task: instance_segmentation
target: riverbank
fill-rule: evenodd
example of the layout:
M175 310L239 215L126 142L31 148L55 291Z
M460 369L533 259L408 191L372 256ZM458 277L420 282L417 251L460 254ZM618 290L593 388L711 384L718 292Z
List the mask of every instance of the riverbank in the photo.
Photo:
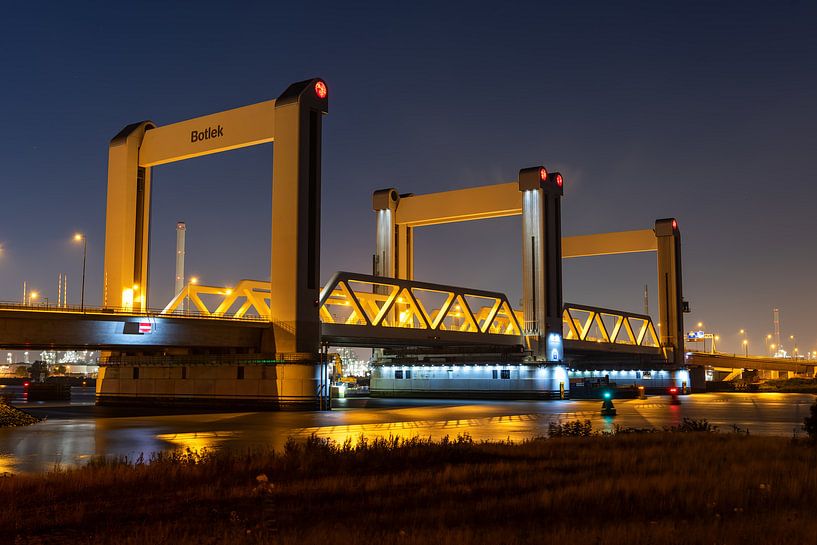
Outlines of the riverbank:
M40 421L40 419L7 403L4 398L0 398L0 428L14 427L31 425Z
M802 393L817 394L817 379L796 378L790 379L778 379L768 380L760 384L758 391L763 393L764 392L797 393Z
M502 544L551 542L623 544L762 543L793 544L811 542L817 530L811 507L817 503L817 451L811 442L728 433L676 433L656 432L610 436L567 437L533 440L518 444L473 442L467 438L444 442L383 440L335 446L316 439L300 444L290 442L283 452L197 454L190 451L157 457L152 462L115 460L97 461L82 469L0 478L0 541L17 543L160 544L244 543L443 544Z

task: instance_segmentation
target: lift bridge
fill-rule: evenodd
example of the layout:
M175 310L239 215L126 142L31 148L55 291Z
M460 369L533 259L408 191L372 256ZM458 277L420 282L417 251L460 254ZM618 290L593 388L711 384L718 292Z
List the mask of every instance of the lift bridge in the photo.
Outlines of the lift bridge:
M424 195L400 194L394 187L374 192L375 248L372 274L337 273L322 288L319 283L322 118L328 111L328 87L320 78L291 84L277 99L163 126L144 121L128 125L112 139L109 150L103 301L102 309L43 308L8 304L0 309L0 347L85 348L105 351L97 385L98 403L148 403L255 404L278 407L314 407L325 402L328 384L327 346L369 346L377 349L371 389L384 395L472 395L476 397L547 397L566 394L572 380L620 372L664 373L669 381L677 380L684 365L680 235L675 219L659 219L651 229L566 237L561 234L562 175L539 166L523 168L514 182ZM270 282L244 281L231 288L188 285L163 311L150 311L148 272L152 169L164 164L263 143L273 143L273 192ZM522 309L513 309L505 294L416 281L413 274L414 229L446 223L503 217L522 216ZM562 259L636 252L657 252L659 316L657 328L649 316L562 302ZM191 302L194 312L181 311L182 300Z

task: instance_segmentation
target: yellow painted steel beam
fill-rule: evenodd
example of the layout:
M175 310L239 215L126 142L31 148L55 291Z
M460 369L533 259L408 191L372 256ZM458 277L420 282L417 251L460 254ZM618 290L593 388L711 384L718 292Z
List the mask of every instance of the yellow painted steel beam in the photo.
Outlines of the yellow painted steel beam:
M225 151L274 141L275 125L275 99L264 102L203 116L148 130L145 134L139 153L139 166L145 167L159 165Z
M521 215L522 211L522 196L517 182L507 183L434 193L401 197L396 212L395 224L413 227Z
M562 258L568 258L646 252L657 252L657 244L655 232L651 229L638 230L574 236L562 238Z

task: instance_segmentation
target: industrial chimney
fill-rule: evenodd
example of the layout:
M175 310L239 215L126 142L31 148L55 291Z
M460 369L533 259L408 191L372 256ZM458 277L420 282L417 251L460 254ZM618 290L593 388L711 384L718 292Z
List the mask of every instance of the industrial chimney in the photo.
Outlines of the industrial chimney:
M185 240L186 226L185 222L178 222L176 228L176 264L175 283L174 296L178 296L184 288L185 278L184 268L185 256ZM186 307L186 301L185 304L185 311Z

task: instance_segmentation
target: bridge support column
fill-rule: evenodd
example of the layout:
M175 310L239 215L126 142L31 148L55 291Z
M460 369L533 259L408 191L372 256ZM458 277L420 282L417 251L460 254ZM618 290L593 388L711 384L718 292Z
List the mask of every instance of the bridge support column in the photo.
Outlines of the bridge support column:
M316 94L316 80L308 80L290 85L275 101L275 131L274 135L270 305L276 352L309 354L317 360L320 347L320 325L318 301L320 297L321 140L322 130L322 116L329 110L324 87L322 97Z
M563 193L561 174L548 174L542 166L519 170L519 190L523 193L522 204L522 249L524 332L535 360L563 361L562 324L562 312L561 221L560 200Z
M393 188L375 191L373 195L373 210L377 212L376 227L376 252L374 256L373 275L408 280L413 280L413 232L414 228L409 225L396 223L396 213L400 198L398 192Z
M147 306L147 297L151 171L150 167L139 166L139 150L146 131L156 127L150 120L125 126L112 140L109 149L105 251L103 289L103 306L107 308L129 308L143 311Z
M394 188L375 191L373 195L372 204L373 209L376 213L376 232L375 253L373 257L373 266L372 275L395 278L395 261L397 232L395 222L396 211L399 201L399 196Z
M667 360L677 365L682 365L684 361L684 339L681 246L681 241L677 221L672 218L668 218L655 221L655 231L657 243L659 317L659 332L661 343L665 348Z

